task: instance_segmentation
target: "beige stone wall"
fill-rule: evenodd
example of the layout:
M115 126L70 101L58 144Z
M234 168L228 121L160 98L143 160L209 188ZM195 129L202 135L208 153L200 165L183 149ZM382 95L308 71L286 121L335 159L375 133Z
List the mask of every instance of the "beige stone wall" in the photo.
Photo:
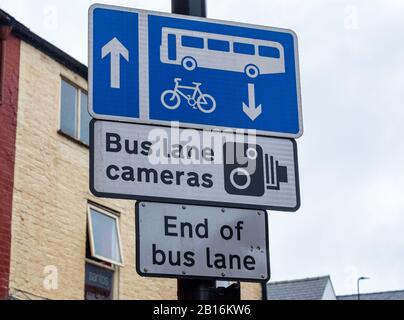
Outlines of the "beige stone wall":
M11 273L10 282L11 293L21 298L28 299L84 299L84 279L86 228L86 210L89 201L99 204L119 212L125 265L119 271L118 299L176 299L176 280L142 278L138 276L135 270L134 217L134 202L96 198L90 194L88 186L88 152L87 148L58 134L59 122L61 76L65 77L83 89L87 90L87 82L28 44L22 42L21 51L19 101L13 208ZM243 298L261 299L261 292L258 284L245 284L243 288ZM49 289L44 285L50 272L56 271L58 276L58 289Z

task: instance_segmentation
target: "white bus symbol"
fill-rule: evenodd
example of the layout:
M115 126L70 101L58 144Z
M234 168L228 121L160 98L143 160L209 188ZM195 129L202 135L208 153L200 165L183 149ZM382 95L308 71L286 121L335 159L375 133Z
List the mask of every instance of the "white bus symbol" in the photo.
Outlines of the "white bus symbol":
M244 72L249 78L255 78L259 75L285 73L284 48L280 43L271 41L224 35L172 28L162 27L162 43L160 47L160 59L162 63L181 65L189 71L196 69L197 67L204 68L238 72Z

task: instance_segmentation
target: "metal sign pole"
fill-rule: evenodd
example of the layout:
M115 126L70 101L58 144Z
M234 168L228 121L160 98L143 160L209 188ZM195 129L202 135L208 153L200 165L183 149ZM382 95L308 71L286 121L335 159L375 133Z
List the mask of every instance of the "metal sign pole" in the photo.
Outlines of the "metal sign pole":
M210 280L191 280L177 279L177 292L178 300L211 300L212 298L210 292L212 292L212 288L216 288L216 281ZM202 17L206 17L206 0L172 0L172 13Z
M187 15L193 16L206 17L206 1L204 0L172 0L172 13Z

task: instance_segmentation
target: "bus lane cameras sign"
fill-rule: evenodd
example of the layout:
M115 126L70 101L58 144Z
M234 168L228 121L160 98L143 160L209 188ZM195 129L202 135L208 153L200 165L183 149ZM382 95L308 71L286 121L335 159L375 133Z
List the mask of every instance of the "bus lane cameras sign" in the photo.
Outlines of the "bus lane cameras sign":
M230 128L255 129L259 135L297 138L303 134L301 107L297 39L295 34L289 30L208 19L94 4L89 10L89 112L96 119L163 125L169 125L171 121L179 121L181 127L200 128Z
M160 276L167 277L204 278L204 277L220 279L250 281L268 281L270 276L269 259L268 226L266 211L213 207L147 202L136 202L136 265L137 271L141 276L152 277Z
M233 132L193 130L174 127L159 127L141 124L124 123L98 120L92 120L90 127L90 188L93 194L100 197L206 205L253 209L262 209L286 211L296 211L300 204L296 142L292 139L284 139L238 134Z

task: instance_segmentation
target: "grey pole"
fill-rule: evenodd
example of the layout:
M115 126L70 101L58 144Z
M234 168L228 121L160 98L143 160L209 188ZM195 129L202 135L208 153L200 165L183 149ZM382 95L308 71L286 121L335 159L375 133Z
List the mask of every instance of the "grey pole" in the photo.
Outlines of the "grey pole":
M178 300L211 300L212 298L211 293L215 290L216 286L216 281L208 280L194 280L178 279L177 284L177 292ZM179 14L203 17L206 17L206 0L172 0L172 13Z
M357 280L357 300L360 300L360 281L363 280L371 279L368 277L359 277Z
M172 0L172 13L187 15L203 17L206 17L206 1L204 0Z

